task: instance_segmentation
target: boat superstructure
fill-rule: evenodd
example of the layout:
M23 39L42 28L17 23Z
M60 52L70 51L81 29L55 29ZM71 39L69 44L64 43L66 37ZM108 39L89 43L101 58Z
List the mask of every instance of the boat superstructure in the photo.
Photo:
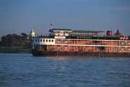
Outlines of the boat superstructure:
M112 31L106 31L108 32L100 31L92 31L78 30L66 29L54 28L49 30L50 33L47 35L46 36L44 35L33 37L32 44L32 54L35 56L39 56L41 55L46 56L50 56L52 55L57 56L61 55L62 56L74 56L76 55L87 56L85 55L90 56L130 56L130 41L128 37L120 33L118 29L117 32L113 34L112 35Z

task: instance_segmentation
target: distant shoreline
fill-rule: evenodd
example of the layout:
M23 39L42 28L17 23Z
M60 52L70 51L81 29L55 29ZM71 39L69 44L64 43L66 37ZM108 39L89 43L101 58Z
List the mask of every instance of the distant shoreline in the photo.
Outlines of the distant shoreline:
M31 53L31 49L27 48L15 47L0 47L0 53Z

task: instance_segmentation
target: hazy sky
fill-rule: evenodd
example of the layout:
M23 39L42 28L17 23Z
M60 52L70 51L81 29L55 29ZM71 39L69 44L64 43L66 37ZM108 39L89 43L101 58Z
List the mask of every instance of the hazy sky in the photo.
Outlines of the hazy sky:
M13 33L28 32L33 28L36 32L40 33L44 33L48 31L49 25L49 24L53 24L55 28L56 27L69 28L75 29L92 30L114 30L118 29L123 32L130 34L130 0L0 0L0 36L9 33Z

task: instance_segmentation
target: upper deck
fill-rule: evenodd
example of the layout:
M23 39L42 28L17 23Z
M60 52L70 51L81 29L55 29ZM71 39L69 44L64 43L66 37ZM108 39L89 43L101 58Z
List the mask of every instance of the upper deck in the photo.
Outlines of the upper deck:
M54 28L49 30L49 34L47 35L43 35L35 37L36 38L48 38L63 39L94 39L109 40L126 40L130 39L129 36L125 35L124 34L119 32L119 30L118 30L114 33L111 31L107 30L106 32L104 31L93 31L79 30L66 29L60 28Z

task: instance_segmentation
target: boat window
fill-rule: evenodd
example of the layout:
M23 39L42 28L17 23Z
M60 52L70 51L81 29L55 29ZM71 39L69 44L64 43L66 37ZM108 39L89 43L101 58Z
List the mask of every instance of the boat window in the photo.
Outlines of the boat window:
M45 41L48 42L48 40Z

